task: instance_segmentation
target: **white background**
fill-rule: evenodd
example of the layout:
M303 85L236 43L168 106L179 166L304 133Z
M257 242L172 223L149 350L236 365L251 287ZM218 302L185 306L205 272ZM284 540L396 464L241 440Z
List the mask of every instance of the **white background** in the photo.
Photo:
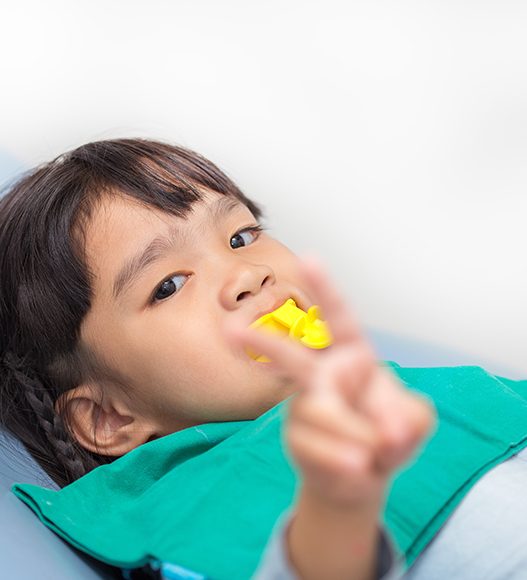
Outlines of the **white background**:
M87 141L118 136L149 136L187 145L210 157L266 208L272 233L300 252L313 249L323 256L365 324L463 351L477 362L494 361L527 375L527 193L527 3L507 1L321 1L178 0L62 2L19 1L0 5L0 149L9 151L28 167Z

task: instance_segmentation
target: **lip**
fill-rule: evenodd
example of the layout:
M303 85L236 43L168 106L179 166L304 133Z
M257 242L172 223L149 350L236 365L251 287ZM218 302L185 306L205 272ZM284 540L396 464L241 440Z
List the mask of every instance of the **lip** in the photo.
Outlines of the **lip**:
M271 306L265 308L257 312L253 320L254 321L271 312L272 312L282 305L290 298L292 298L297 306L302 309L304 309L302 303L295 294L289 293L274 301Z
M264 308L258 311L257 312L253 318L253 322L257 320L263 316L275 310L280 306L287 300L289 296L281 298L275 300L271 305Z

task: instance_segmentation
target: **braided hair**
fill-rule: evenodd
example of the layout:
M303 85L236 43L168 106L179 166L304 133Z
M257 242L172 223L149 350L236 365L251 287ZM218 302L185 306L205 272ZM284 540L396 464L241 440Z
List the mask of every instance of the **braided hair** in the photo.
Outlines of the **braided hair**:
M68 416L56 406L60 396L85 381L97 376L98 363L80 342L80 328L92 301L91 279L84 253L84 235L95 205L104 196L124 194L143 204L185 218L194 203L201 200L206 190L233 197L244 203L257 218L261 215L260 209L240 191L236 185L212 163L196 153L183 148L143 139L118 139L86 144L39 167L22 177L0 200L0 426L19 439L40 465L59 486L65 486L98 466L116 459L84 449L70 430Z
M3 359L3 365L7 372L2 380L7 381L12 380L26 404L24 412L30 417L34 418L37 422L33 426L35 435L40 434L25 445L45 470L49 473L61 470L61 478L64 483L74 481L92 469L112 459L100 455L97 461L93 453L89 453L77 444L71 436L61 415L54 410L54 403L49 393L32 370L20 359L12 353L6 353ZM41 445L45 441L48 445ZM55 481L60 484L55 476ZM7 419L4 423L9 424Z

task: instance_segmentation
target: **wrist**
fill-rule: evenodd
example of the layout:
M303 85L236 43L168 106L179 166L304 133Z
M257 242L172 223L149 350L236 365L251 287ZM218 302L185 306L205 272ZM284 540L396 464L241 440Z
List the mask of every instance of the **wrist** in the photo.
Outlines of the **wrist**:
M368 494L361 494L356 497L348 497L347 494L338 494L340 493L329 494L308 482L304 481L298 499L298 504L308 504L311 510L317 510L321 515L325 513L332 517L337 517L357 519L364 517L370 517L372 513L378 514L384 503L386 486L383 484L374 484L378 489L371 489Z
M324 500L318 493L312 493L309 488L303 487L298 500L296 510L287 532L287 541L289 561L301 580L328 580L345 578L368 579L373 577L375 568L375 557L379 534L378 518L381 501L375 502L359 503L343 506Z
M345 501L330 499L316 490L304 484L298 497L296 514L301 511L314 520L327 522L327 525L336 528L341 526L350 529L354 527L362 527L374 522L377 523L379 515L384 503L384 499L381 495L361 500Z

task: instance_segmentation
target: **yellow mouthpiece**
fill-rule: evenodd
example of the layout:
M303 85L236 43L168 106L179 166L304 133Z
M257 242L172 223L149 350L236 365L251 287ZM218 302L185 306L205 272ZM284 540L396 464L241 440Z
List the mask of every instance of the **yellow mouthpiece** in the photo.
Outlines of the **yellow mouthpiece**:
M260 328L267 331L284 336L288 336L310 348L315 349L322 349L327 347L331 344L332 340L327 324L319 318L320 314L320 310L318 306L314 305L308 309L307 313L298 307L293 299L289 298L287 301L275 310L262 316L250 325L251 328ZM264 355L249 352L250 356L258 362L268 362L271 360Z

